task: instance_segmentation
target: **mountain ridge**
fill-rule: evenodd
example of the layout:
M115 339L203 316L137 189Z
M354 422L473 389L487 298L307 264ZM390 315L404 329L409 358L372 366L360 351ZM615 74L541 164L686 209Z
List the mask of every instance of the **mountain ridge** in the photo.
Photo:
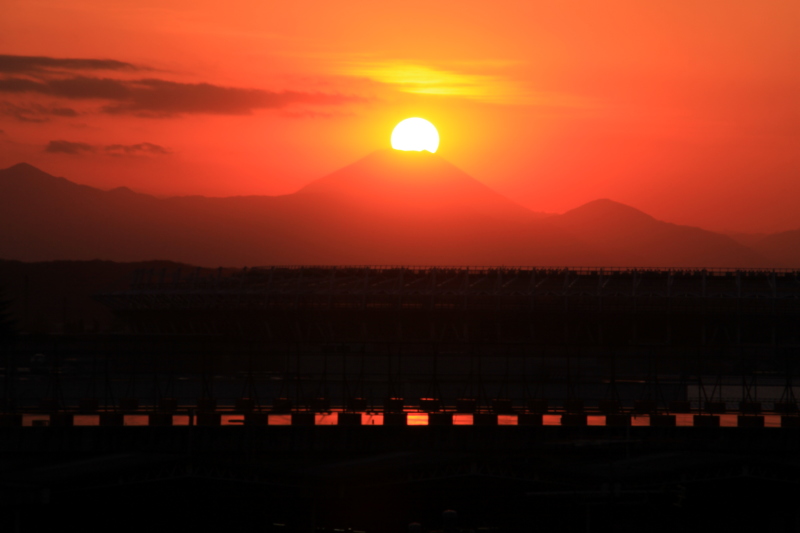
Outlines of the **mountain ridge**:
M158 259L207 266L233 266L277 264L419 264L537 266L592 265L596 266L733 267L784 266L773 249L753 250L730 237L702 229L660 221L635 208L609 199L594 200L560 215L542 217L492 190L440 157L408 157L381 150L321 178L289 195L212 198L193 196L157 198L122 187L105 191L59 178L24 163L0 170L0 215L0 257L30 261L59 259L132 261ZM409 177L418 180L407 185Z
M298 190L295 194L323 194L336 197L340 200L377 204L380 210L408 208L412 202L416 209L429 210L468 209L480 213L503 218L513 217L519 220L540 218L544 215L532 211L493 190L483 183L467 174L437 154L428 152L409 152L388 149L376 151L353 163L311 182Z

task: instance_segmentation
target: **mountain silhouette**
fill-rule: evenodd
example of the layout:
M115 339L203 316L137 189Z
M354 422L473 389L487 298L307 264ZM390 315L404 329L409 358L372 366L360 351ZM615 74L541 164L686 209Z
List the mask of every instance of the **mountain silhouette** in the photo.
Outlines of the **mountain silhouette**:
M209 267L282 264L342 264L556 266L772 267L769 255L762 255L722 234L659 221L640 211L609 200L597 200L561 215L546 216L530 211L487 187L435 154L381 150L313 182L293 194L275 197L257 196L214 198L194 196L160 199L122 187L107 192L50 175L24 163L0 171L0 258L30 261L103 259L117 261L167 260Z
M772 259L775 267L792 268L796 268L800 263L800 230L791 230L765 236L751 245L753 249L760 253L764 256Z
M533 212L499 194L434 153L426 152L402 151L388 149L377 151L350 165L312 182L299 190L298 195L316 194L366 207L372 206L379 211L412 211L419 214L453 212L483 215L503 220L527 221L545 217L547 215Z
M600 246L619 260L619 264L645 266L677 266L696 267L751 266L764 265L768 263L761 255L728 236L694 227L678 225L660 221L647 214L632 207L607 199L601 199L590 202L550 220L557 226L577 234Z

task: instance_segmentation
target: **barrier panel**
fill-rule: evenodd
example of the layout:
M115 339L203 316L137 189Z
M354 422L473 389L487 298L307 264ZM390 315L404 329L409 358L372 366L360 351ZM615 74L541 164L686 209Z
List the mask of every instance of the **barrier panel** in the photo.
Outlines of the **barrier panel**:
M737 426L741 428L761 428L765 427L765 420L763 416L757 415L737 415Z
M171 414L165 413L152 413L148 415L148 424L151 426L173 426L173 418Z
M316 417L315 413L311 412L296 412L291 414L291 421L292 425L314 426Z
M702 414L704 415L693 415L693 423L694 427L720 427L720 416L715 415Z
M209 412L201 412L196 414L196 426L221 426L221 414L217 413Z
M57 427L70 427L74 425L74 416L70 413L52 413L50 416L50 426Z
M543 426L543 414L539 413L520 413L518 416L518 425L523 426Z
M656 415L650 415L650 427L676 427L676 416L668 414L658 414Z
M361 413L355 413L343 412L338 414L338 425L343 426L358 426L362 425L362 418Z
M252 413L245 413L244 418L244 425L249 426L264 426L268 425L269 417L268 413L258 412L259 413L254 412Z
M428 425L433 426L449 426L453 425L453 413L441 413L437 412L435 413L429 413L428 418Z
M99 425L105 427L119 427L124 426L124 414L117 412L105 412L99 414Z
M474 413L473 416L473 426L496 426L498 423L498 418L497 414L491 413Z
M383 417L383 425L388 426L406 426L408 423L408 417L407 413L385 413Z
M582 413L566 413L561 415L561 425L570 427L581 426L587 426L587 415Z
M615 414L606 414L606 426L613 427L622 427L631 425L631 415L626 414L613 413Z
M789 416L785 415L781 417L781 428L796 428L800 427L800 416Z

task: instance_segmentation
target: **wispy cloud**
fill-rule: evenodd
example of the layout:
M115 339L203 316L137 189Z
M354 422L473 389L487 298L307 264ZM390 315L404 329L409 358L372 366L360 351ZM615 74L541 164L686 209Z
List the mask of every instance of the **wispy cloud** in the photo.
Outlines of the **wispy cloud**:
M109 155L167 155L171 153L170 151L160 145L146 142L130 145L115 144L106 146L102 149Z
M103 111L111 113L193 114L198 113L221 114L249 114L258 109L276 109L298 104L317 106L335 106L360 101L361 98L342 95L293 91L275 92L263 90L225 87L204 83L192 84L153 79L134 81L127 85L129 92L126 97L117 99L119 103L106 106Z
M345 68L345 73L351 76L368 78L378 82L391 85L404 92L420 94L455 96L496 103L519 103L528 100L531 95L525 87L511 79L502 75L470 72L465 69L441 68L416 63L394 62L367 62L349 63Z
M43 151L50 153L72 155L79 155L91 153L99 153L114 156L161 156L171 154L171 151L162 146L147 142L128 145L121 144L101 145L94 145L87 143L62 140L51 140Z
M357 116L352 112L324 112L308 110L300 110L298 111L282 111L281 116L289 118L306 119L328 119Z
M77 100L105 100L109 102L101 108L102 112L113 114L125 113L157 117L199 113L240 115L249 114L259 109L278 109L293 105L334 106L363 101L361 97L313 92L288 91L280 92L219 86L206 83L191 84L156 79L124 80L80 76L63 79L40 81L17 78L0 79L0 92L13 93L35 93L56 97Z
M53 65L72 70L91 69L142 70L130 64L108 60L57 60L53 58L10 56L0 56L0 83L0 93L19 95L44 95L54 98L73 100L94 101L100 104L95 110L107 114L127 114L155 118L194 114L246 115L262 109L281 109L301 107L338 106L366 101L359 96L297 90L273 91L254 88L229 87L207 83L186 83L157 78L121 79L114 77L100 77L79 73L49 72L49 66Z
M496 104L573 106L584 106L588 103L580 98L571 95L548 92L533 89L525 82L514 77L509 71L520 64L513 61L493 61L457 62L444 66L432 66L416 62L394 61L384 62L365 59L353 62L342 61L341 73L350 76L364 78L393 87L400 91L413 94L451 96Z
M27 56L5 55L0 54L0 73L13 73L17 74L28 73L36 73L57 70L114 70L118 71L123 70L135 71L140 70L151 70L146 68L129 63L108 59L94 59L58 58L42 56Z
M22 122L32 122L37 123L49 121L51 117L75 117L80 114L74 109L69 107L53 106L46 106L38 103L16 104L8 101L0 102L0 115L11 117Z
M44 151L48 153L52 153L73 155L77 155L85 153L93 152L95 151L95 147L89 144L80 142L73 142L62 140L51 140L45 148Z

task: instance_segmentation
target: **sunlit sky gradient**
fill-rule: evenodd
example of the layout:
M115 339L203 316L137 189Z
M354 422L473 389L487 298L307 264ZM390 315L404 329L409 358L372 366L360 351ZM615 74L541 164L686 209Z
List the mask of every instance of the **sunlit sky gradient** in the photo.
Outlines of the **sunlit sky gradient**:
M537 211L561 212L597 198L613 198L668 221L719 230L764 231L800 228L800 68L800 4L797 0L611 1L431 1L381 2L142 0L4 0L0 23L0 139L0 167L24 161L75 181L103 188L126 186L149 193L223 195L286 194L389 143L393 125L411 115L433 121L442 136L439 154L498 191Z

